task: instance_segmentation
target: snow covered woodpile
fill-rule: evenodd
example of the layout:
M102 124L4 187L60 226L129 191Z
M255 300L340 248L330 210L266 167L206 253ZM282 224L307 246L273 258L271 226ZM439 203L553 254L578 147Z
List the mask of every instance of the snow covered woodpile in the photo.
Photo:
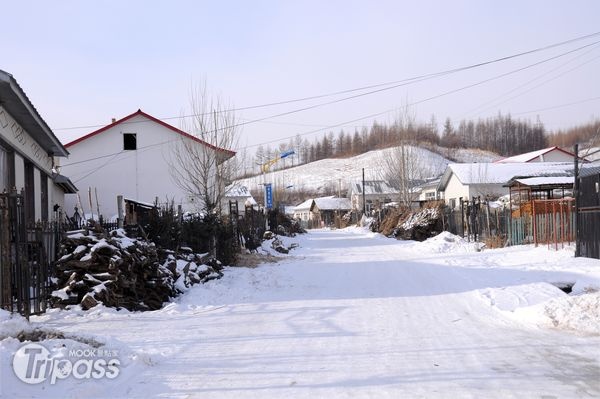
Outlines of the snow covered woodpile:
M442 210L440 205L434 204L415 211L407 209L398 209L390 211L380 223L378 231L387 236L394 236L399 239L410 240L423 241L438 234L442 231Z
M58 261L56 267L56 282L57 288L52 294L52 302L55 307L78 304L85 310L92 308L100 302L109 307L123 307L129 310L155 310L161 308L163 303L176 296L191 285L208 281L222 276L220 263L204 255L195 254L188 248L184 248L181 254L159 249L153 242L128 238L123 230L114 230L107 237L102 233L78 233L70 235L61 243L61 251L64 255Z

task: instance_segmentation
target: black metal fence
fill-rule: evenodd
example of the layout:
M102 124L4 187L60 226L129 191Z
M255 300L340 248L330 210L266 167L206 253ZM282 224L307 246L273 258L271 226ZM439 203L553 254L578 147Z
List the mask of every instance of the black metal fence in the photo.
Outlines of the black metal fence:
M577 219L578 229L577 227L578 256L581 256L600 259L600 173L589 173L591 174L579 177L578 206Z
M503 243L507 241L511 235L510 220L510 213L508 209L492 206L489 202L483 201L478 196L468 201L461 201L458 209L444 208L442 216L442 228L445 230L473 241L483 241L493 239Z
M50 280L52 273L51 267L56 258L63 227L57 223L38 223L34 225L27 225L25 198L24 192L18 193L14 192L0 194L0 308L13 312L17 312L27 317L32 314L39 314L46 310Z

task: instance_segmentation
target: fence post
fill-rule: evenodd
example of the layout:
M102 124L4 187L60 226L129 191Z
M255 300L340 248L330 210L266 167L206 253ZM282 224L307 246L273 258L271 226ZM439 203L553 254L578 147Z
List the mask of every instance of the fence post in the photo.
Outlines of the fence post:
M124 221L123 202L123 196L118 194L117 199L118 219L118 229L122 229L124 225Z

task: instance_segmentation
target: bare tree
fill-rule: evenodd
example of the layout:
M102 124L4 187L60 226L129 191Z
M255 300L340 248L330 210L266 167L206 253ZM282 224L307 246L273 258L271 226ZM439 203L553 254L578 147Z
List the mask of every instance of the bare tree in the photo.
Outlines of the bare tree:
M413 134L415 116L409 112L409 110L406 106L399 114L394 123L393 130L396 135L396 146L383 152L381 159L381 176L385 180L392 186L399 190L399 201L405 205L410 205L414 197L412 188L417 184L422 182L423 179L430 176L432 168L428 164L433 160L423 159L420 149L416 148L411 140Z
M191 137L181 137L172 147L170 165L171 176L179 187L186 192L196 205L197 210L210 214L219 214L222 200L226 193L225 188L231 181L238 170L239 165L235 158L231 158L236 154L229 149L237 147L239 134L234 113L226 110L232 108L226 106L219 97L211 96L207 93L206 84L193 86L190 92L188 118L183 118L180 126L183 131L188 133Z

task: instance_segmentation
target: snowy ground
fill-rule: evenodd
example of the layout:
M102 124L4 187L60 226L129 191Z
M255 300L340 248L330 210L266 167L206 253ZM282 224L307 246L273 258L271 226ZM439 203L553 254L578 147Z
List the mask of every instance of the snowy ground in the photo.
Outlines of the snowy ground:
M335 231L321 230L291 239L301 245L279 263L250 268L227 268L223 279L191 288L179 301L154 312L134 313L99 308L86 313L78 311L56 311L32 319L33 325L62 331L67 338L45 341L56 352L71 339L92 338L117 351L123 367L116 380L77 380L71 377L51 384L28 385L17 380L10 366L12 353L23 345L11 337L0 341L1 397L118 397L285 398L516 397L600 397L600 293L600 261L573 257L570 249L555 251L527 246L477 252L477 247L446 233L423 243L396 241L356 228ZM0 333L20 328L22 322L0 313ZM551 284L574 284L574 295L568 295Z

